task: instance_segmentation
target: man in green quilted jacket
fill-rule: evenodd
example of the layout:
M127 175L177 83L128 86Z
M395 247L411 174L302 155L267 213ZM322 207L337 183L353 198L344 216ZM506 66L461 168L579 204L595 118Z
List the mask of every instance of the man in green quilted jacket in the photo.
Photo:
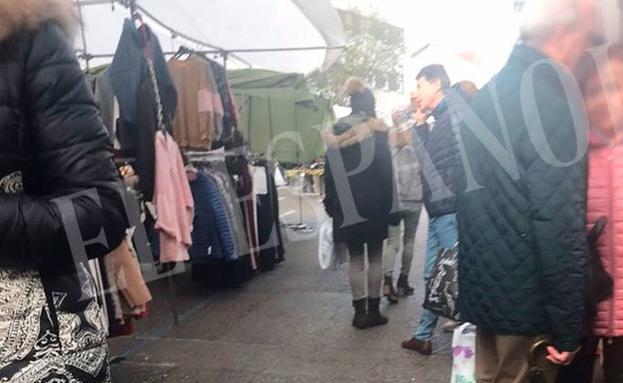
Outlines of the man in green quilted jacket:
M550 347L543 347L537 359L548 381L555 381L559 366L571 363L579 347L582 327L586 263L584 253L585 237L587 122L578 86L571 72L591 42L595 16L593 0L529 0L521 13L521 38L505 67L479 94L466 114L459 130L463 147L457 199L460 251L459 279L461 318L477 325L477 374L479 383L529 383L527 355L533 344L546 339Z

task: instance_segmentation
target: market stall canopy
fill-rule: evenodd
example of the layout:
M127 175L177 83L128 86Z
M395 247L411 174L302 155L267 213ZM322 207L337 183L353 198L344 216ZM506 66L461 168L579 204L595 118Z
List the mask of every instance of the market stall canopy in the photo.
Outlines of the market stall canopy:
M162 23L179 33L206 44L200 47L156 25L143 15L146 21L158 36L164 50L177 50L180 45L199 50L209 46L230 51L261 49L271 49L266 52L236 52L231 58L231 65L239 66L246 61L256 67L288 72L307 73L319 68L327 68L339 58L342 49L329 49L273 51L273 49L343 47L345 43L344 29L339 16L329 0L212 0L208 1L192 0L137 0L136 4ZM114 53L121 33L123 19L129 16L129 10L114 1L81 0L88 54L96 55ZM76 49L82 49L83 45L81 37L76 43Z
M284 163L297 164L308 163L324 154L324 147L321 137L321 131L332 125L335 119L330 100L315 95L310 91L303 75L294 73L282 73L265 70L235 70L228 73L230 83L239 111L239 129L247 139L252 151L256 153L263 153Z

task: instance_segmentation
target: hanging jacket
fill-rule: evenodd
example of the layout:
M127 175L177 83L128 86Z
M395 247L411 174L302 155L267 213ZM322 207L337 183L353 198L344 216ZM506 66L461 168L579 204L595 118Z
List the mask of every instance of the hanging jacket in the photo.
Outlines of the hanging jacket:
M147 60L152 60L162 108L162 113L165 123L171 122L176 113L178 97L177 92L166 63L158 39L145 24L139 31L132 20L125 20L121 37L112 62L107 72L114 94L118 101L120 115L117 134L123 154L127 157L135 159L135 169L139 177L139 189L148 201L152 201L155 179L155 155L154 148L155 132L161 128L158 124L159 108L156 93L156 88L152 79Z
M0 0L0 138L0 273L0 381L20 382L63 381L96 383L109 381L105 328L86 263L72 257L70 245L96 238L103 228L107 244L86 246L87 256L93 258L105 255L121 243L127 226L121 194L117 190L119 179L113 162L107 134L90 91L68 40L76 26L73 0ZM83 239L75 238L65 218L74 215ZM56 199L71 198L70 210L61 212ZM97 192L97 199L78 193Z
M123 30L112 62L109 69L109 77L120 106L121 119L123 123L136 124L139 118L138 106L141 90L141 85L145 79L144 74L148 72L147 67L147 57L153 62L165 117L171 121L176 112L177 102L177 92L169 72L159 41L147 25L142 26L144 33L136 27L132 20L126 19L123 25Z
M340 119L334 127L323 133L323 138L328 147L325 173L326 181L326 195L324 201L325 210L333 220L334 241L342 243L354 242L359 243L386 239L394 195L392 163L386 128L374 118L370 119L362 112ZM348 177L345 172L356 172ZM353 210L343 211L354 206Z
M159 130L156 134L155 152L156 162L156 171L154 195L153 201L156 208L157 219L155 227L160 235L159 253L161 263L169 263L184 262L189 260L188 250L192 244L191 232L194 215L194 203L190 187L179 148L173 138Z
M502 335L527 336L550 335L558 350L572 352L578 348L583 326L586 278L586 159L581 153L575 162L577 142L576 130L583 127L574 123L571 112L583 108L567 98L561 81L576 81L570 76L560 76L562 69L553 70L550 65L538 65L532 75L534 87L528 96L522 93L522 85L531 67L549 59L536 49L520 44L515 49L505 67L476 97L470 106L483 124L461 124L461 136L472 177L463 171L459 172L458 217L460 253L459 279L461 319L477 325L482 330ZM496 147L481 141L481 137L491 137L512 153L495 158L502 153ZM547 144L558 160L571 165L555 166L545 160ZM523 103L531 97L539 108L531 108ZM529 129L538 129L540 124L542 134L530 136ZM508 144L504 144L505 129L508 135Z
M209 176L202 172L198 172L196 181L191 182L191 188L195 202L196 212L193 225L192 240L193 244L189 251L190 256L192 263L200 263L212 259L222 259L228 261L236 260L238 257L235 252L233 236L223 199L216 184Z
M600 304L594 326L595 335L606 337L623 337L623 331L623 141L616 145L594 134L589 151L588 200L588 208L587 223L590 229L601 216L607 216L609 221L604 233L598 243L598 248L606 269L613 278L615 284L612 298Z

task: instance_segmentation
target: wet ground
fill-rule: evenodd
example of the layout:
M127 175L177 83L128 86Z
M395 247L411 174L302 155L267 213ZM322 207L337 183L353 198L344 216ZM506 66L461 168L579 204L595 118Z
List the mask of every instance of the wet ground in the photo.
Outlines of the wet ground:
M210 291L194 286L188 272L174 276L172 292L167 279L150 284L155 299L148 318L136 324L135 336L110 340L113 358L113 382L291 383L391 383L449 383L451 370L450 337L439 332L434 339L435 354L429 358L400 349L400 342L409 337L410 327L421 311L423 289L420 277L423 259L425 228L422 224L418 231L416 252L411 279L412 284L417 287L415 296L403 299L398 305L381 307L391 320L387 326L363 331L355 330L351 325L352 309L345 265L339 270L321 271L317 258L317 230L310 234L298 234L287 230L286 261L271 272L260 274L237 290ZM299 223L297 192L285 188L281 193L281 211L283 222ZM316 228L323 215L318 195L305 195L303 203L304 215L302 220ZM178 312L180 322L174 326L172 308Z

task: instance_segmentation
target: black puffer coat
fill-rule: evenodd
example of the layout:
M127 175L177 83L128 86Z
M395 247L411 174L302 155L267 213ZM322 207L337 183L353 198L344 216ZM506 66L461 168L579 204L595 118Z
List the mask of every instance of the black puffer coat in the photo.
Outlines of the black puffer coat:
M394 202L394 183L391 154L389 150L387 130L375 118L370 119L364 114L354 114L340 120L333 129L324 133L324 139L328 146L325 174L326 180L326 195L324 201L326 211L333 219L333 233L335 242L346 243L365 243L387 239L389 222L394 218L391 213Z
M458 116L457 108L454 104L454 98L447 97L438 105L432 113L435 120L432 130L428 124L415 127L413 141L415 152L422 169L423 193L425 205L429 216L433 218L456 213L456 201L455 170L459 155L457 143L455 126Z
M99 307L94 297L85 263L74 262L69 243L83 249L82 243L97 238L102 228L107 244L86 246L88 257L102 256L118 245L124 236L126 222L121 195L117 192L118 176L113 163L107 134L67 37L74 24L73 0L0 0L0 239L0 379L15 382L59 381L98 382L108 381L107 354ZM72 201L68 209L62 202Z
M580 143L588 138L586 127L573 122L571 111L582 111L583 106L566 97L559 75L544 61L548 59L537 50L523 45L518 45L503 70L481 91L472 104L475 115L465 119L461 131L469 167L473 176L460 172L462 180L458 197L458 219L460 238L460 260L459 264L460 304L462 319L474 323L484 330L502 335L530 336L551 335L559 351L573 351L578 347L582 329L586 260L584 255L587 187L586 148L578 147L576 132ZM575 81L567 75L563 75L564 81ZM560 74L566 73L560 68L556 68Z

